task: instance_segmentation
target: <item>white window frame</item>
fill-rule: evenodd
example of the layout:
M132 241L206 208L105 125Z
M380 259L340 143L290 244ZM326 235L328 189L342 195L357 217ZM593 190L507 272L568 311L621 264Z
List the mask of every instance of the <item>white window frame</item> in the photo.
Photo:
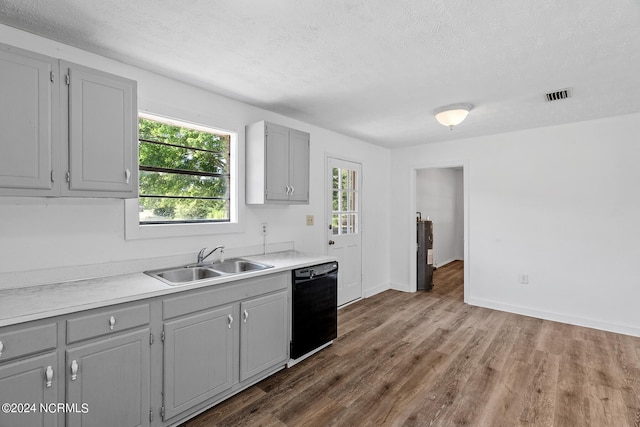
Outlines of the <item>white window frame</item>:
M171 237L182 237L231 233L236 233L244 231L243 221L244 217L244 174L240 173L241 165L240 159L243 158L243 152L244 128L237 126L225 129L220 126L213 126L203 123L196 123L183 119L173 118L150 112L140 111L138 115L151 119L190 125L195 128L202 127L225 134L230 134L230 185L229 189L230 203L230 220L226 222L184 223L166 224L140 224L139 213L139 198L125 199L124 211L125 219L125 239L129 240Z

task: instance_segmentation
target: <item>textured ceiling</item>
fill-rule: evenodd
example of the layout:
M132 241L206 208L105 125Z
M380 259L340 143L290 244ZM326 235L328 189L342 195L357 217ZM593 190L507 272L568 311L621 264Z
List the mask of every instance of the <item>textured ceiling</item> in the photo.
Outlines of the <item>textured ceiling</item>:
M459 0L422 0L402 1L380 0L133 0L0 0L0 22L11 26L182 80L269 110L383 146L397 147L598 118L640 111L640 0L539 0L474 2ZM439 106L460 102L472 103L475 107L465 121L452 131L436 123L432 111ZM544 93L572 86L573 98L555 103L544 102Z

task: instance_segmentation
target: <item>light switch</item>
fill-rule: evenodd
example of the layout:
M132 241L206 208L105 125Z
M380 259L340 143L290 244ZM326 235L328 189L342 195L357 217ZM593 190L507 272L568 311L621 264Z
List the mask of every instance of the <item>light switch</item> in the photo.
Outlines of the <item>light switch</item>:
M306 218L306 225L309 226L313 226L314 224L314 216L312 215L307 215Z

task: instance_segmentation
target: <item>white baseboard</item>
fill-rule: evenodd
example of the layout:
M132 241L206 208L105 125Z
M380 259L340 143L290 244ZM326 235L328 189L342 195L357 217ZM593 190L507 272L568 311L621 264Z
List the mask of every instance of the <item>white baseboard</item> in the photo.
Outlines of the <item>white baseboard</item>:
M407 292L415 292L415 289L409 289L409 286L406 284L390 284L389 289L398 290L398 291Z
M618 324L589 318L579 317L553 312L506 304L490 300L475 298L469 298L465 301L471 305L517 314L553 321L617 333L633 336L640 337L640 328L633 326Z
M434 267L436 268L440 268L446 265L455 261L457 260L454 258L450 258L448 259L443 261L439 261L436 263L434 263Z
M383 283L385 284L381 284L374 288L364 290L363 292L363 296L364 298L368 298L372 296L387 290L391 289L391 284L389 283Z
M359 301L363 299L371 297L377 294L385 291L391 289L390 284L382 284L374 288L365 290L364 289L362 297L349 302L342 305L338 306L338 309L341 309Z
M456 261L463 261L463 259L458 257L453 257L455 258L451 258L444 261L441 261L434 265L435 268L440 268L446 265Z

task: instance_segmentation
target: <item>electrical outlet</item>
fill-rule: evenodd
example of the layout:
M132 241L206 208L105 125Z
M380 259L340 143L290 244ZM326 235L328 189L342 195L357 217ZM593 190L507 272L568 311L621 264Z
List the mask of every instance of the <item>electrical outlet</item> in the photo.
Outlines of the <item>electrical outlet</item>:
M528 284L529 282L529 278L528 273L520 273L519 276L519 283L522 284Z
M261 226L261 233L264 237L265 236L268 234L268 230L267 223L262 223Z
M306 225L309 226L313 226L314 224L314 216L312 215L307 215L306 218Z

